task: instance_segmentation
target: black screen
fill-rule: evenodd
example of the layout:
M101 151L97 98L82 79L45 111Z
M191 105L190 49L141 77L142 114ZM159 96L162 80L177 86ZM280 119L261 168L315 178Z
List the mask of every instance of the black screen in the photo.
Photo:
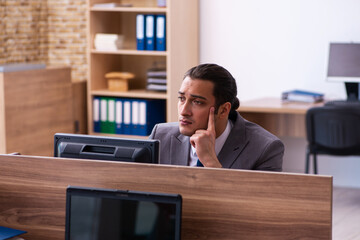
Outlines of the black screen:
M123 199L99 196L73 195L68 200L68 213L67 232L69 240L103 240L107 239L128 240L169 240L178 239L175 234L181 229L177 229L176 225L179 220L177 216L179 213L176 204L168 202L161 202L141 200L137 200L126 197L128 199Z

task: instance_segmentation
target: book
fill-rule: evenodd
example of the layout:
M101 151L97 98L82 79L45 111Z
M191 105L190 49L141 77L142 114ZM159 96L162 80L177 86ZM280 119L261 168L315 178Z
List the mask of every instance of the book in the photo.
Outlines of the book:
M139 131L140 127L139 125L140 121L139 116L140 118L140 110L139 106L140 102L139 103L138 99L133 99L131 105L131 121L132 125L131 132L132 135L139 135Z
M147 86L147 90L162 91L166 91L167 89L167 85L165 84L148 84Z
M107 123L108 111L107 106L108 108L107 99L108 98L102 97L100 99L100 130L102 133L106 133L107 131Z
M166 116L165 112L166 103L164 100L150 99L132 99L132 118L131 120L132 124L131 128L132 132L131 133L132 135L149 136L154 126L158 123L165 122Z
M116 113L115 98L109 97L108 99L107 97L107 102L108 106L107 111L108 109L107 116L107 129L104 131L107 133L115 133L116 131L116 122L115 124Z
M112 2L108 2L110 3L97 3L93 5L93 7L98 8L108 8L123 7L131 7L134 5L130 4L124 4Z
M101 98L99 97L94 97L93 100L93 128L94 132L101 132L100 123L100 104Z
M115 109L115 128L115 133L118 134L123 134L123 99L119 98L116 98Z
M145 25L146 27L145 19L145 15L143 14L138 14L136 17L136 32L137 46L137 50L145 50Z
M147 72L147 76L150 77L162 77L166 78L167 75L166 70L160 70L162 69L157 70L155 69L151 69Z
M165 51L166 49L166 24L165 15L157 15L156 18L156 50L159 51Z
M155 43L156 45L156 39L155 41L156 33L156 24L155 19L156 21L156 15L146 15L145 18L145 26L146 24L145 31L145 49L148 50L155 50L156 48Z
M296 90L287 91L282 93L282 101L287 101L302 102L306 102L311 103L320 102L324 100L324 94L322 93L308 91L300 90L294 89Z
M150 83L157 84L165 84L166 86L167 80L166 78L148 78L147 81L150 85Z
M25 233L27 232L25 231L19 230L11 228L0 226L0 239L9 239Z
M133 133L132 126L132 108L131 110L132 104L132 100L130 99L124 99L123 102L123 128L122 133L125 134L130 135Z

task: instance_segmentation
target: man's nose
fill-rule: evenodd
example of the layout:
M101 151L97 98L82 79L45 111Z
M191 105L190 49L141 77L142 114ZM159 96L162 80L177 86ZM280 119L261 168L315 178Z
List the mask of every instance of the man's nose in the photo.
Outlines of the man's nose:
M189 101L185 101L187 102L184 102L184 104L180 105L179 110L179 114L183 116L187 116L191 115L191 105Z

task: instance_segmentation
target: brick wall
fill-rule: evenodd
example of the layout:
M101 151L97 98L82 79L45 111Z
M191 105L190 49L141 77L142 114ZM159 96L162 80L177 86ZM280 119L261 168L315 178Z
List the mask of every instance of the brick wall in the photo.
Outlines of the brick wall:
M73 66L72 76L73 80L81 81L86 79L86 72L87 68L86 61L86 0L47 0L48 6L48 26L49 30L48 41L48 63L51 65L68 65Z
M72 66L72 80L76 82L86 80L86 71L87 67L86 58L86 0L0 0L0 64L8 63L29 62L36 63L38 62L45 63L50 66Z
M4 63L5 61L5 2L1 1L0 2L0 64Z

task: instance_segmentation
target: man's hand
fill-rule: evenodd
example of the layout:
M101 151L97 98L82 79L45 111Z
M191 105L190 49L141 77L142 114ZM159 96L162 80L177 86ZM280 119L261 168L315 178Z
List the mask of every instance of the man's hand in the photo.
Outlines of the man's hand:
M221 168L222 166L217 158L215 151L215 141L216 137L215 124L215 116L214 112L215 108L211 107L209 112L208 125L207 130L200 129L195 132L190 138L190 143L196 150L197 155L202 164L206 167L214 167Z

